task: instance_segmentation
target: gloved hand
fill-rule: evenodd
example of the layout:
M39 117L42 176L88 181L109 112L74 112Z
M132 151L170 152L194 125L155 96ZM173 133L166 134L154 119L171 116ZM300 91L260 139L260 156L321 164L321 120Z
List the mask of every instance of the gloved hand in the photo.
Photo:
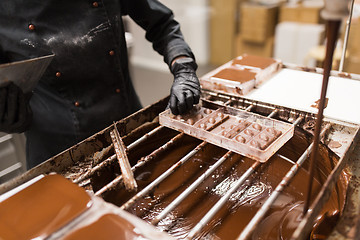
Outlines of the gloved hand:
M15 83L10 82L9 84L0 88L0 132L13 133L20 133L26 131L30 126L32 118L32 113L31 109L29 105L29 100L30 96L26 96L19 87L14 84Z
M200 84L196 74L197 65L194 59L188 57L176 59L171 67L171 71L174 76L174 81L171 90L169 104L171 111L174 115L183 114L192 109L193 105L199 103L200 95Z

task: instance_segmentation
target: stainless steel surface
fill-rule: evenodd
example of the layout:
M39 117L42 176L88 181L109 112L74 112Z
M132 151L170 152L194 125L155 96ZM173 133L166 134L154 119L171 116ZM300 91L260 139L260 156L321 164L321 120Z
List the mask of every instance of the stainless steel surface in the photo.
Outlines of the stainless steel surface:
M31 92L36 85L39 80L54 57L56 55L52 54L53 55L49 55L31 59L9 63L1 64L0 67L0 86L4 85L8 82L14 82L18 86L26 93Z
M25 142L25 138L24 134L6 134L0 133L0 183L3 183L25 172L26 170Z
M1 178L21 168L22 166L23 165L19 162L16 163L7 168L0 171L0 178Z
M129 150L136 148L138 146L143 142L153 135L158 132L165 127L162 126L159 126L157 127L141 137L129 145L127 148Z

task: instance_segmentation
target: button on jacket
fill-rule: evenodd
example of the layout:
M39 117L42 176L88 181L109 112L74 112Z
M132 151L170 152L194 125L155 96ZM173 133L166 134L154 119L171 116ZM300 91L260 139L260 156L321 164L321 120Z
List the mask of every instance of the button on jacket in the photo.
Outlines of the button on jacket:
M138 24L146 30L146 39L152 42L154 50L164 56L164 61L169 65L173 59L181 55L194 57L189 47L185 42L181 33L179 24L174 20L172 11L156 0L105 0L93 1L81 0L71 1L49 0L0 0L0 62L11 62L40 56L50 53L54 53L55 57L38 84L30 102L33 112L33 121L30 130L26 132L27 140L27 153L28 167L32 167L102 129L112 123L138 110L141 106L130 79L128 67L128 59L122 19L122 15L128 15Z

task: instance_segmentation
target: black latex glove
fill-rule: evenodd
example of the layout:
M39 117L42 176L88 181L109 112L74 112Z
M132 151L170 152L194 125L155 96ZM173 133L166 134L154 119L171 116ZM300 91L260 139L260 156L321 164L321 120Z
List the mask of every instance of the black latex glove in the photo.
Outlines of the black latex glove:
M0 88L0 132L13 133L20 133L26 131L30 126L32 118L32 112L29 103L30 95L25 96L21 89L12 82L6 86Z
M176 115L183 114L192 109L193 105L199 103L200 95L200 84L196 74L197 65L194 59L187 57L183 58L177 59L171 67L171 71L174 76L174 82L171 89L169 104L172 113Z

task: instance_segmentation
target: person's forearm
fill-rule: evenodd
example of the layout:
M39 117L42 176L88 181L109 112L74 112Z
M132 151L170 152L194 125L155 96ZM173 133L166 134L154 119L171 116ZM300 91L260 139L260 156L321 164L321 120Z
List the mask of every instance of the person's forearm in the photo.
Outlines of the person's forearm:
M3 53L2 49L0 45L0 64L5 63L7 63L4 52Z
M122 0L123 14L127 14L139 25L146 31L146 39L153 43L153 48L164 57L164 60L170 68L175 59L181 56L195 58L190 48L184 39L178 22L174 20L174 16L171 10L158 1L152 0L139 0L135 1L131 0Z

